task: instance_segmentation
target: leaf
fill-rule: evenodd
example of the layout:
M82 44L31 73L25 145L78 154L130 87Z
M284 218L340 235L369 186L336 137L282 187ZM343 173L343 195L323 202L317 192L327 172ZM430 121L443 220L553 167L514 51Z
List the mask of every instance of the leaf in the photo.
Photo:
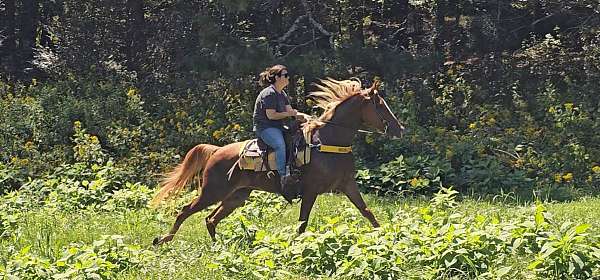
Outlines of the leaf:
M575 228L575 232L578 234L584 233L585 232L590 228L590 224L583 224L581 225L580 225Z
M546 210L544 206L542 204L538 204L536 207L535 219L536 225L538 227L542 225L545 221L544 215L543 215Z
M508 266L507 267L503 267L497 270L497 275L495 275L499 278L500 278L505 275L509 273L511 271L512 267Z
M21 249L20 253L23 255L27 254L30 250L31 249L31 245L28 245Z
M546 243L542 248L542 252L545 252L542 254L542 258L545 259L549 257L551 255L556 251L559 250L557 249L559 248L551 247L552 245L548 245L549 243ZM548 246L546 246L547 244Z
M578 264L580 269L583 269L584 267L584 263L581 259L577 254L573 253L571 256L572 259Z
M528 266L528 269L532 270L537 268L537 267L543 263L543 261L541 260L537 260L533 262Z
M516 238L513 242L513 250L517 250L521 245L523 243L523 239L521 238Z
M444 261L446 267L448 268L453 267L451 266L457 262L457 258L455 256L451 261L445 260Z
M270 268L273 269L275 266L275 262L273 260L269 259L265 261L265 265Z

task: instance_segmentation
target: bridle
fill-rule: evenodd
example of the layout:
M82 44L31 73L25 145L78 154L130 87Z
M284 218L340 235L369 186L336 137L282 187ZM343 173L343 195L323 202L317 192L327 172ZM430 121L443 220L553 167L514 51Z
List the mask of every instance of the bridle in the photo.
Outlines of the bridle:
M383 133L384 135L387 134L388 126L389 128L389 123L378 110L377 105L373 97L374 97L376 94L378 98L382 98L377 94L379 93L376 93L370 98L372 103L374 107L374 110L382 123L384 124L384 129ZM387 109L389 110L389 107L385 101L385 100L382 99Z
M384 125L384 130L383 132L377 131L372 131L354 128L343 125L338 124L330 121L321 121L321 122L334 126L347 129L350 130L355 130L358 132L368 134L375 134L386 135L389 125L389 123L383 116L379 111L376 104L374 99L373 96L377 95L379 99L380 98L376 92L370 99L376 113L380 120ZM389 107L385 101L384 99L383 101L385 105L388 109L389 111Z

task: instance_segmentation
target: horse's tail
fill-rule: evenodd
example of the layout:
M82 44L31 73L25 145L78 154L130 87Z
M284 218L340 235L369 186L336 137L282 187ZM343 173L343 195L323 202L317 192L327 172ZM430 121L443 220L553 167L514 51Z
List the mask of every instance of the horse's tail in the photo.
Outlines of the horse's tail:
M189 150L183 161L170 172L166 174L160 184L161 188L159 192L155 196L150 203L151 206L157 206L160 202L173 196L181 191L190 180L199 172L203 169L206 163L213 153L217 151L220 147L218 146L207 144L200 144Z

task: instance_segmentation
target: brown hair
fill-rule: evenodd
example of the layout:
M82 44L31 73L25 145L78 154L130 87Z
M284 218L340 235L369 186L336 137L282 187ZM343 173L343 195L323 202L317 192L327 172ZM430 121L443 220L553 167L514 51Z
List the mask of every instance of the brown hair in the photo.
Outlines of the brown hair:
M275 77L276 75L280 75L283 70L287 70L287 67L283 65L274 65L265 69L266 70L260 73L259 82L260 85L263 86L269 85L275 83Z

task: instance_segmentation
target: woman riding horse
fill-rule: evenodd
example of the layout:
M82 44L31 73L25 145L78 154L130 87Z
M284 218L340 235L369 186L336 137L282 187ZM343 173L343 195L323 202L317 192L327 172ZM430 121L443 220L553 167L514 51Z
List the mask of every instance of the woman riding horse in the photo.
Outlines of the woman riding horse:
M289 98L283 89L289 84L289 73L286 66L280 65L275 65L268 68L260 74L260 84L267 87L263 89L257 97L255 103L253 117L253 130L260 139L266 144L275 150L275 154L277 170L280 177L281 193L290 204L295 194L290 191L289 186L291 177L289 167L286 167L286 149L283 132L284 126L284 119L291 117L295 117L300 120L305 120L304 114L297 112L290 104Z
M298 183L302 193L299 233L305 231L311 210L318 194L334 191L344 193L349 199L370 222L375 228L380 225L363 200L354 177L356 172L351 147L352 141L361 125L366 125L380 131L394 138L402 136L404 128L391 111L385 100L376 92L377 82L367 90L360 90L360 83L353 81L339 81L329 79L321 81L321 85L316 85L320 90L310 95L325 111L317 120L309 121L304 129L310 130L314 140L311 147L311 161L301 167L301 175ZM185 219L193 214L219 202L217 207L206 218L206 225L212 240L216 240L216 227L219 222L243 204L253 190L261 190L276 193L281 193L280 182L265 173L231 167L238 161L240 149L244 142L239 142L220 147L207 144L200 144L190 150L183 161L162 182L162 187L151 203L155 205L183 189L194 176L203 169L201 185L198 190L200 194L180 211L173 226L167 235L154 239L154 245L162 244L171 240ZM229 177L227 173L230 169L234 170Z

